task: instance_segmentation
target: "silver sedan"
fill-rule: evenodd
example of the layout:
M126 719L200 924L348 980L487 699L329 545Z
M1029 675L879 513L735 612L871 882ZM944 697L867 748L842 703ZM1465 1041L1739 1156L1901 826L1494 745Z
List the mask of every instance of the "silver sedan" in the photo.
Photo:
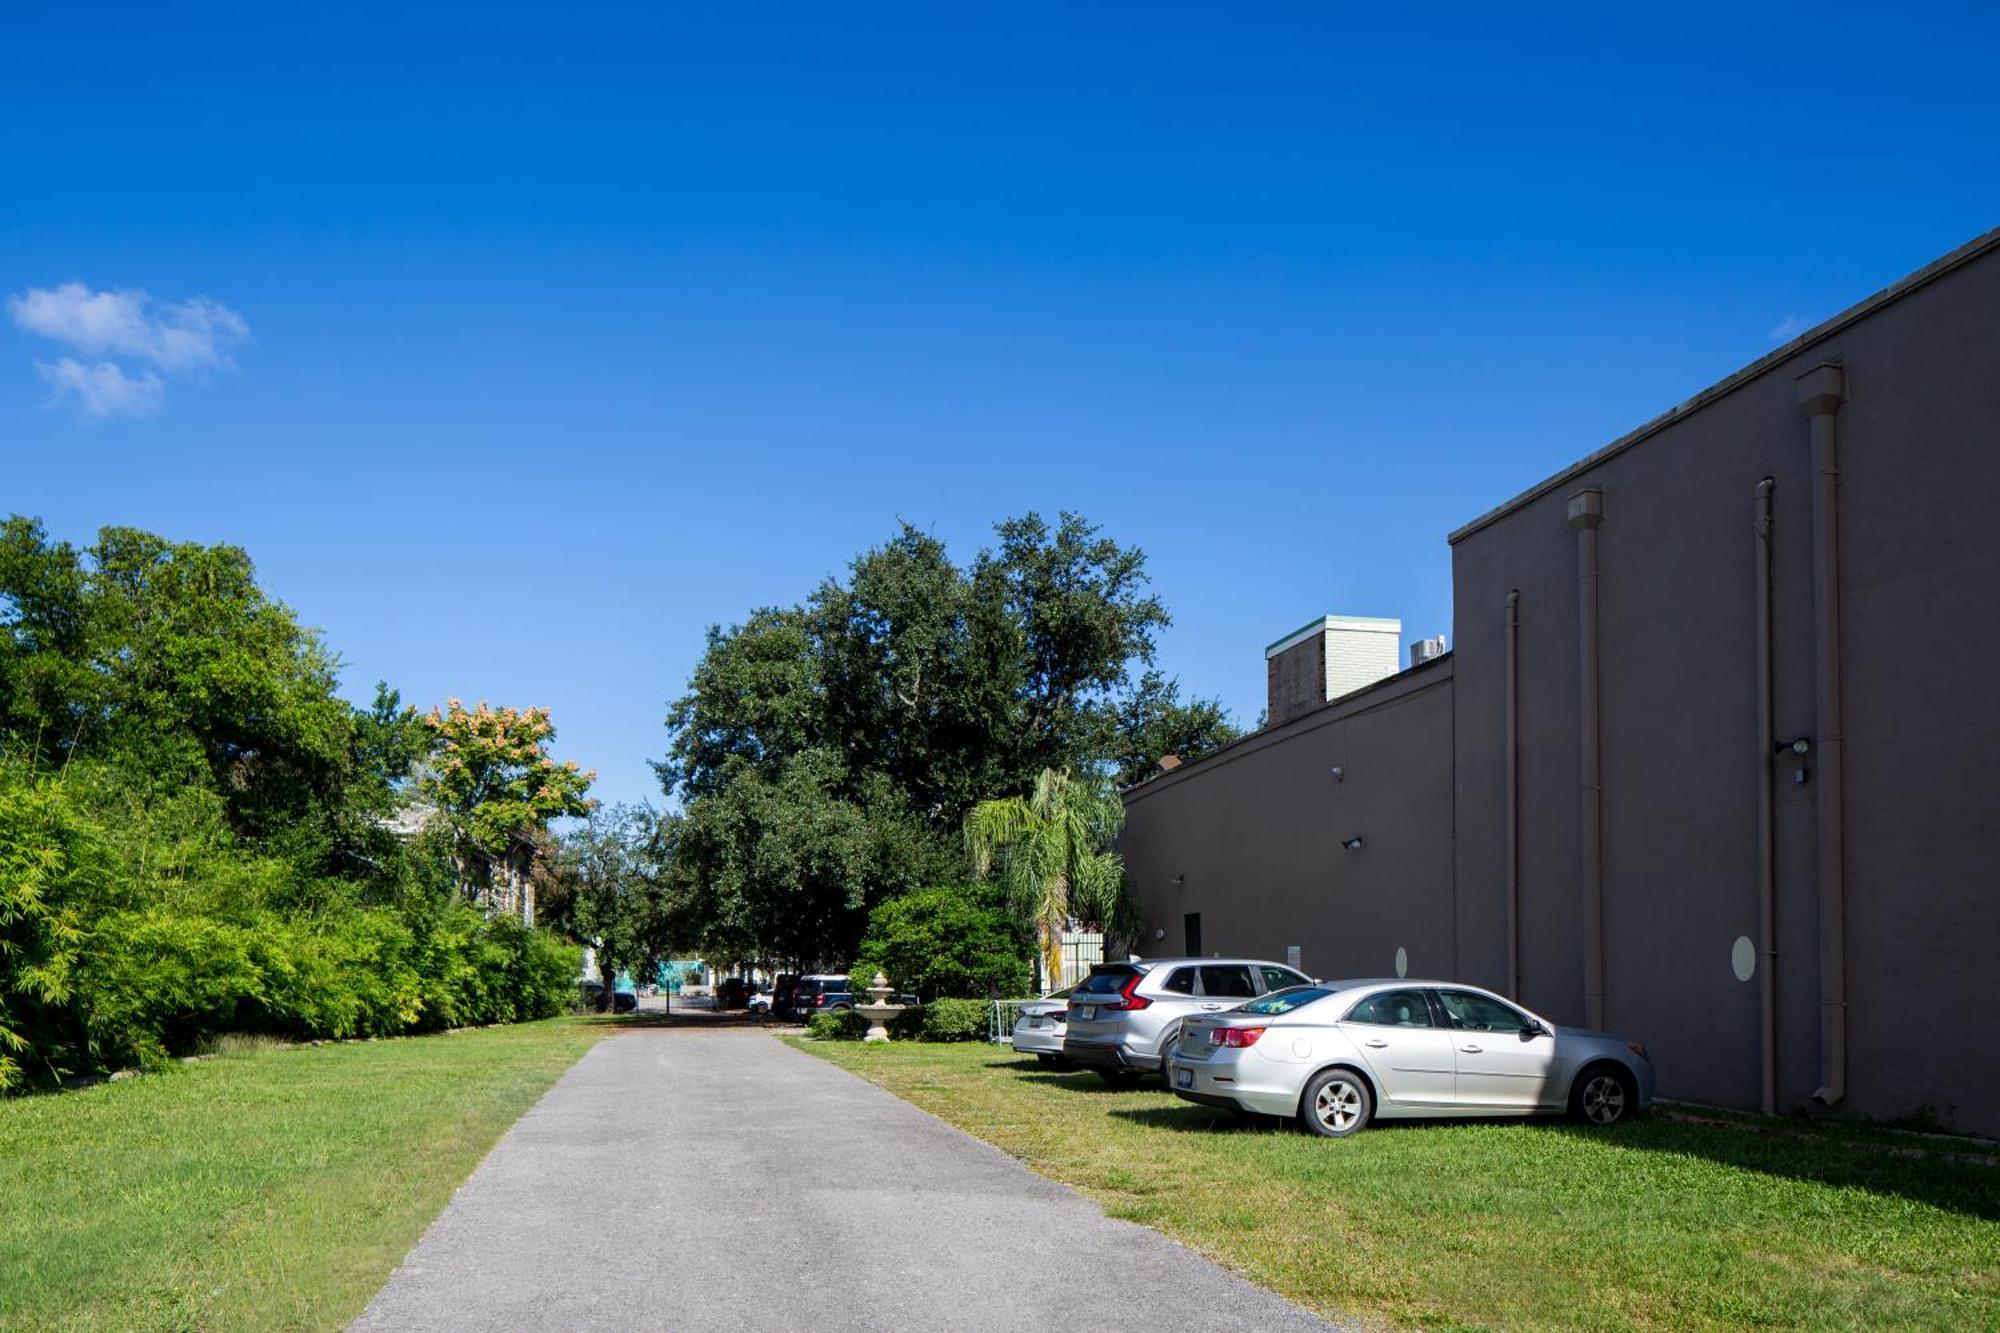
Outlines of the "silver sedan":
M1020 1006L1011 1035L1012 1049L1024 1054L1034 1054L1044 1066L1064 1066L1063 1045L1066 1033L1067 1007L1070 990L1064 989Z
M1606 1034L1557 1026L1491 992L1454 983L1370 980L1325 982L1274 992L1228 1012L1187 1018L1168 1062L1170 1086L1183 1099L1245 1113L1295 1118L1307 1131L1334 1138L1355 1134L1375 1118L1511 1116L1564 1113L1599 1127L1613 1125L1651 1106L1655 1084L1653 1066L1643 1046Z

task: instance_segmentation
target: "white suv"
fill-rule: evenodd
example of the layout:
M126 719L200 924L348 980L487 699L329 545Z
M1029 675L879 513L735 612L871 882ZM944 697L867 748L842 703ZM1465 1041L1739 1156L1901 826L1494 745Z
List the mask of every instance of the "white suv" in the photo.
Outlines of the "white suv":
M1309 979L1288 966L1262 960L1219 958L1172 958L1101 964L1070 994L1062 1055L1072 1063L1092 1068L1113 1085L1127 1085L1147 1073L1164 1073L1163 1054L1170 1048L1182 1020L1190 1015L1224 1011L1273 991L1310 984Z

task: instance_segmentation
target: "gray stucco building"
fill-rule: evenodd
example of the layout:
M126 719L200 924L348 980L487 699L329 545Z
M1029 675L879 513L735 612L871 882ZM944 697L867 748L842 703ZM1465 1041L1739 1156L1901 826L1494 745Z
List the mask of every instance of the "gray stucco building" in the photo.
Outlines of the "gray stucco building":
M1560 1021L1599 1024L1650 1045L1666 1095L1744 1108L1821 1105L1874 1118L1914 1117L2000 1135L2000 1070L1991 1053L2000 930L2000 615L2000 230L1973 241L1453 533L1455 652L1300 713L1128 792L1124 852L1152 952L1183 949L1193 926L1203 949L1283 958L1291 945L1314 975L1443 975L1493 987Z

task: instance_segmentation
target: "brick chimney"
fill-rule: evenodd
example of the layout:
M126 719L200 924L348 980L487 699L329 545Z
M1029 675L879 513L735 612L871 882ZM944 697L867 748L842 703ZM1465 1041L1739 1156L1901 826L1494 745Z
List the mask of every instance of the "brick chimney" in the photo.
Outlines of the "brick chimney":
M1400 670L1402 629L1400 619L1326 615L1315 620L1266 648L1268 686L1267 725L1275 726L1395 674Z

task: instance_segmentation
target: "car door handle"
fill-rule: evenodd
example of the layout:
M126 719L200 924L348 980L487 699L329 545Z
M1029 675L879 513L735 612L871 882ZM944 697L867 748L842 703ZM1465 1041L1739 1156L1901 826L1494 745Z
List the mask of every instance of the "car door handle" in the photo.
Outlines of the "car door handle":
M1474 1054L1481 1053L1483 1048L1476 1044L1467 1044L1460 1047L1461 1052Z
M1385 1048L1388 1044L1385 1040L1377 1039L1369 1039L1364 1042L1365 1046L1373 1048Z

